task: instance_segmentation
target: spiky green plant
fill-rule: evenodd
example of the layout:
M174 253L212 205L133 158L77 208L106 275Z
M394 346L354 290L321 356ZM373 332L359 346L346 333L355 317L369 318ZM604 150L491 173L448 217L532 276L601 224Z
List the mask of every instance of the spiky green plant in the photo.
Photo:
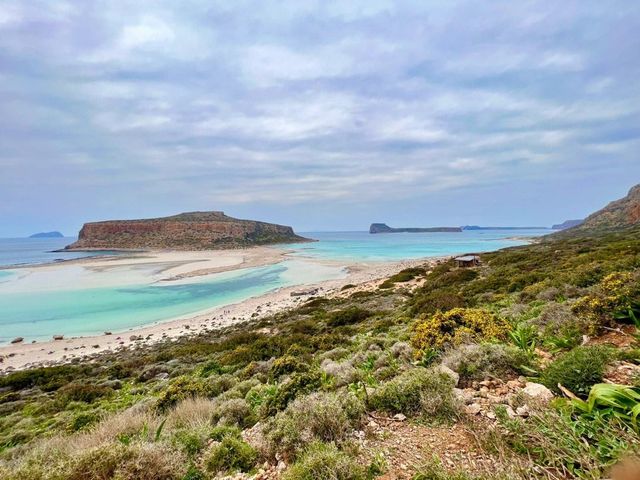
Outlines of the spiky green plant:
M593 386L590 391L588 398L584 400L577 398L572 399L572 403L578 412L588 414L598 410L605 414L609 414L633 426L636 431L638 430L638 425L637 421L640 414L640 388L623 385L601 383Z

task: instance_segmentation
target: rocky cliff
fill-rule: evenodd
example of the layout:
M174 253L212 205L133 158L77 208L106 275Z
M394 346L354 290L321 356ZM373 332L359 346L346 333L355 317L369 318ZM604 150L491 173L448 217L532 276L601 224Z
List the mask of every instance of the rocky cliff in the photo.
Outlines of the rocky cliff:
M632 226L640 223L640 184L631 188L627 196L621 199L612 202L602 209L592 214L586 218L582 224L566 231L569 232L579 232L587 230L612 230Z
M435 232L460 232L463 230L459 227L439 227L417 228L412 227L408 228L394 228L390 227L384 223L374 223L370 225L369 233L373 234L382 233L412 233Z
M563 230L577 226L583 223L585 221L582 219L576 219L574 220L567 220L559 224L554 224L551 228L555 230Z
M222 212L190 212L168 217L150 219L106 221L87 223L82 227L77 241L65 248L69 250L98 249L161 249L200 250L242 247L267 244L305 241L308 240L295 234L291 227L263 222L237 219L227 216Z

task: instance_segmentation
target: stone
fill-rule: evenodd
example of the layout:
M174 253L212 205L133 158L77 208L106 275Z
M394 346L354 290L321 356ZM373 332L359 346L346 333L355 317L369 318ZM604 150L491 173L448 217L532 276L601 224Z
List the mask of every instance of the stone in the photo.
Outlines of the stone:
M401 413L399 413L393 416L394 421L395 420L400 421L405 421L407 417L403 414Z
M468 405L465 409L467 414L472 415L476 415L481 412L481 407L478 403L474 403L470 405Z
M541 384L532 382L527 382L525 388L523 389L523 393L531 397L545 402L551 400L554 396L552 392L545 386Z
M64 336L62 335L53 335L53 340L58 341L63 340L64 338Z
M24 338L22 337L16 337L10 342L13 344L22 343L24 340Z
M506 412L509 417L510 418L514 418L518 415L516 413L511 406L507 405L505 408Z
M527 417L529 414L529 408L527 405L523 405L516 408L516 413L518 416Z

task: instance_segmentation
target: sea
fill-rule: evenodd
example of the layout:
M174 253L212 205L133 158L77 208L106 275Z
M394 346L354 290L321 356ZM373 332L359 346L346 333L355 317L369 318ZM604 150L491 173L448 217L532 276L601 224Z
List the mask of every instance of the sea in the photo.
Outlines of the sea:
M408 233L370 234L366 232L312 232L300 233L316 242L273 246L291 252L284 261L272 265L240 269L211 275L189 278L174 282L152 282L141 280L146 272L138 271L120 272L121 284L108 283L95 288L96 282L84 281L88 275L107 275L99 270L92 271L73 264L54 270L27 267L99 255L118 255L118 252L54 252L73 242L76 238L20 239L0 239L0 345L9 343L14 337L23 336L26 341L51 339L53 334L63 334L67 337L96 334L106 331L121 332L141 326L198 313L211 308L228 305L281 288L343 278L347 275L345 265L353 262L370 263L490 251L526 243L530 238L548 234L551 230L467 230L457 233Z

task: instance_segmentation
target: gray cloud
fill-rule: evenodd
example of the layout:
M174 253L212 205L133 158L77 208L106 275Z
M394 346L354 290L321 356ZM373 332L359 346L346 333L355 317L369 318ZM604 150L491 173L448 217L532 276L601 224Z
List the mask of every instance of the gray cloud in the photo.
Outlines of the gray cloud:
M630 2L458 2L454 4L435 2L120 2L6 1L0 4L0 212L7 218L0 235L30 229L55 215L70 229L86 218L169 213L181 209L225 208L233 212L257 214L309 228L361 226L363 210L403 213L422 223L446 222L453 214L446 208L425 207L447 191L477 197L477 205L494 206L492 196L512 193L514 201L486 219L511 223L521 218L558 220L579 210L567 207L550 218L548 210L559 206L549 200L532 205L529 200L536 190L573 198L585 212L592 206L584 190L585 182L605 182L597 191L605 198L637 181L640 167L637 155L640 132L640 33L640 11ZM344 216L337 222L330 209Z

